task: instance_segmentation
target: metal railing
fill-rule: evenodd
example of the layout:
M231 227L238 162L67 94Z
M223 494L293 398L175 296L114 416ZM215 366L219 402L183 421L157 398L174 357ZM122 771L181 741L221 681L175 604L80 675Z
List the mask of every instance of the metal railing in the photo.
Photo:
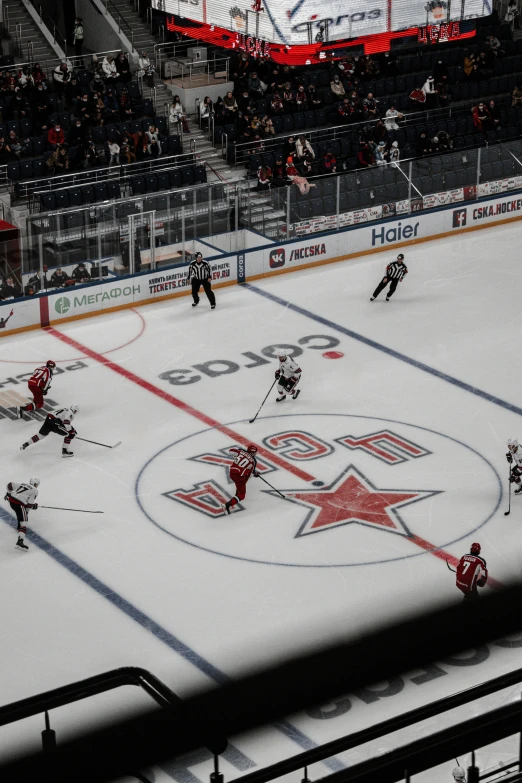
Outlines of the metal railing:
M207 46L198 39L194 40L185 40L173 42L163 42L154 45L154 57L153 61L157 72L161 79L164 75L163 66L166 61L172 58L187 56L187 49L194 48L200 45Z
M229 78L229 57L224 57L203 61L196 61L187 63L180 59L172 58L165 62L165 79L170 78L171 85L175 78L181 88L193 87L193 79L198 78L198 86L202 85L201 77L205 76L207 80L202 83L208 85L219 80L223 82L228 82ZM174 69L178 72L173 73Z
M58 44L67 56L68 50L68 46L66 38L62 34L57 27L55 21L45 14L43 9L38 0L29 0L38 13L40 19L40 23L46 27L53 37L53 43Z
M118 32L124 31L127 37L131 41L132 52L135 52L134 41L134 31L122 15L117 7L113 4L112 0L101 0L103 6L104 6L106 15L109 13L118 24Z

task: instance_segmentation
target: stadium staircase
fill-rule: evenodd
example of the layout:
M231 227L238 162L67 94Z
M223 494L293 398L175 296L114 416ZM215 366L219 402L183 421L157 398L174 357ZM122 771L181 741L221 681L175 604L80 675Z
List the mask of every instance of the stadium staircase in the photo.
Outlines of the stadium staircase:
M58 59L59 52L54 50L21 0L18 0L3 7L4 24L10 36L10 43L14 43L14 52L15 63L40 62Z

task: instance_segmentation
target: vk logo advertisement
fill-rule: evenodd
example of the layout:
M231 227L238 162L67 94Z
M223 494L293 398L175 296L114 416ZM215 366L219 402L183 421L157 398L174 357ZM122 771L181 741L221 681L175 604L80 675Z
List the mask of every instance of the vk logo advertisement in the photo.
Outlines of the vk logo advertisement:
M275 249L270 252L269 262L270 268L276 268L281 267L285 265L285 250L281 248L279 249Z

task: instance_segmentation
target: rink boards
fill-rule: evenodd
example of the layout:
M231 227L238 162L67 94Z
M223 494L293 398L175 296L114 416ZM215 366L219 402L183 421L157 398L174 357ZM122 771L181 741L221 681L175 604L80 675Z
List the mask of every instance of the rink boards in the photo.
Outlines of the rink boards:
M452 204L439 210L423 211L376 222L368 222L368 216L361 216L361 224L326 233L312 234L297 240L226 253L209 243L208 256L210 260L215 288L350 259L385 250L413 245L417 243L520 219L522 215L522 197L520 192L466 204ZM116 279L87 286L73 287L33 298L29 297L0 303L0 336L101 314L190 294L184 266ZM232 247L235 239L233 233L229 238Z

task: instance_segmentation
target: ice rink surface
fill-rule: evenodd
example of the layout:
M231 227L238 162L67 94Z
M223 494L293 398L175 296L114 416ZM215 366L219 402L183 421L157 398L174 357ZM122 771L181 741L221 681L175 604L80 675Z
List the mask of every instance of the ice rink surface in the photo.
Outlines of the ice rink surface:
M0 622L0 694L4 704L120 666L141 666L155 674L181 696L282 658L420 610L441 600L461 599L445 561L453 564L478 540L495 586L521 576L522 500L514 496L511 516L505 517L507 480L506 439L522 434L518 350L520 323L520 225L516 223L402 249L409 272L390 302L368 299L396 251L217 291L217 308L212 313L205 296L194 310L189 297L0 340L0 406L6 408L27 391L25 374L52 357L60 368L47 399L61 406L79 404L78 436L121 445L114 451L74 440L74 459L61 459L61 439L53 435L22 453L18 448L41 424L2 419L2 483L40 476L40 504L102 510L103 516L39 509L29 515L28 554L17 552L10 506L0 502ZM257 734L236 738L222 765L227 779L519 667L522 639L512 638L309 711ZM150 704L145 695L118 691L56 711L51 718L61 740L72 728ZM251 478L241 509L225 517L219 505L233 494L227 471L227 448L248 441L258 445L261 475L288 498L284 500L260 479ZM255 424L249 424L274 379L276 348L284 346L296 357L303 371L300 398L275 404L275 387ZM313 768L313 778L481 710L476 704ZM149 772L157 783L174 779L187 783L207 779L212 764L202 756ZM37 743L40 718L2 730L2 754L17 750L28 735ZM481 756L488 766L511 754L509 743ZM483 702L501 704L517 695L513 689Z

